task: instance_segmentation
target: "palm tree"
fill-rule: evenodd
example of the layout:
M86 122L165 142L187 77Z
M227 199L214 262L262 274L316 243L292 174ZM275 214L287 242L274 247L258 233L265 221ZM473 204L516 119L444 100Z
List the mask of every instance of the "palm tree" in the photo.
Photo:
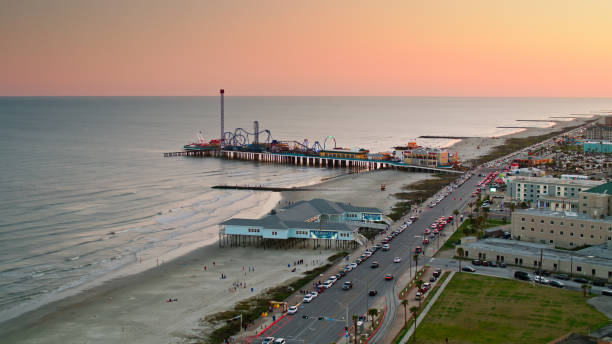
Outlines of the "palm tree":
M456 250L456 252L459 257L459 270L457 271L461 271L461 262L464 252L463 248L459 247Z
M378 315L378 310L376 308L372 308L368 310L368 315L370 315L372 320L372 325L374 322L374 317Z
M418 270L418 260L419 256L418 254L414 254L413 257L414 262L415 260L415 277Z
M454 218L453 220L455 223L456 230L457 229L459 225L459 221L458 217L459 213L460 213L458 209L455 209L453 212Z
M489 208L483 208L483 217L486 222L489 212Z
M417 319L419 307L415 306L410 307L410 311L414 318L414 331L413 336L415 342L416 340L416 333Z
M405 313L404 319L405 317L405 325L407 322L407 306L409 303L410 302L406 299L403 299L401 302L401 303L404 307Z
M513 213L516 208L516 204L514 203L510 203L509 207L510 209L511 214L512 213L512 211Z

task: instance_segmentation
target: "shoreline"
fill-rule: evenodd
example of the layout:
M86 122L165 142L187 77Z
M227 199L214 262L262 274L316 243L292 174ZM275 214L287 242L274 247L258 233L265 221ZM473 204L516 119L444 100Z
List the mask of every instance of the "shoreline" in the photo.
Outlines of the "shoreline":
M34 343L41 338L57 338L58 342L78 335L90 342L158 342L167 342L193 335L194 328L205 314L206 305L191 303L183 307L183 296L178 296L179 304L165 304L165 299L173 297L171 290L181 290L175 282L190 283L188 292L193 294L194 298L206 291L211 283L214 289L220 280L214 276L201 277L199 273L202 265L210 266L212 260L221 256L225 263L233 263L232 276L237 266L257 261L257 269L266 280L256 285L276 286L298 275L282 270L283 266L263 267L269 252L277 252L273 258L281 260L283 251L289 259L299 252L305 255L315 253L302 250L268 250L248 248L218 248L215 238L204 243L198 243L177 251L174 257L157 267L152 260L148 262L151 266L137 273L111 277L99 285L90 287L83 285L75 294L43 305L2 323L0 331L12 342ZM402 191L402 187L430 177L429 173L412 173L390 170L355 173L340 173L309 185L309 190L277 192L271 197L265 210L258 206L258 214L262 215L285 202L292 202L304 199L323 198L362 205L381 207L386 213L398 200L392 194ZM498 137L468 138L452 144L449 149L458 151L462 162L483 155L510 138L535 136L581 124L592 117L557 122L553 126L528 129ZM245 292L240 295L214 293L222 298L210 301L217 310L230 309L238 300L255 295ZM314 256L324 264L327 257L337 251L331 250ZM111 329L120 334L120 338L103 337ZM173 327L168 327L168 317L177 318L178 325L172 322ZM387 184L387 191L380 193L379 184ZM150 312L158 314L158 320L151 320ZM19 330L34 327L27 335ZM234 250L242 250L239 256L230 254ZM142 299L154 303L143 305ZM311 265L297 272L315 267ZM160 315L164 319L165 324L159 320ZM241 258L247 263L239 263ZM95 323L93 328L86 328ZM271 276L266 275L265 268ZM193 285L194 280L200 284ZM128 320L121 320L125 316Z

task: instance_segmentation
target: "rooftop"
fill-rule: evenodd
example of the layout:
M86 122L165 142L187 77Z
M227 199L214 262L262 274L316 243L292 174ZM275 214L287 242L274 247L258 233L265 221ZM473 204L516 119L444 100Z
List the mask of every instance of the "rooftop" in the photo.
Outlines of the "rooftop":
M468 248L483 249L509 254L517 254L527 256L539 257L541 251L543 258L554 260L572 261L575 263L587 263L605 266L612 268L612 248L606 244L591 247L576 251L571 251L556 249L548 245L522 241L492 238L490 239L485 239L474 242L469 242L461 245L464 249Z
M511 176L509 179L516 182L537 183L543 183L563 185L591 186L594 187L599 185L604 182L591 180L569 179L564 179L549 177L541 177L519 176Z
M607 182L607 183L599 185L590 189L583 191L586 192L590 193L607 194L612 195L612 182Z
M574 212L560 211L547 210L543 208L538 209L534 208L528 209L518 209L513 212L516 214L523 214L535 216L543 216L557 218L566 219L589 220L599 222L612 223L612 216L608 216L603 218L594 218L586 214L582 214Z

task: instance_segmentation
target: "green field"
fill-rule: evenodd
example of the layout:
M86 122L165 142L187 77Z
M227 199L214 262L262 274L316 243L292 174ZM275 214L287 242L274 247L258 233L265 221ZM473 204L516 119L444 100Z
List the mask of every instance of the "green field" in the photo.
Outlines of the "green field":
M536 286L519 281L464 273L457 273L453 278L418 328L416 333L417 343L444 343L446 338L452 343L546 343L570 332L574 332L586 334L588 328L595 330L609 323L609 319L587 304L581 292L562 290L550 287Z

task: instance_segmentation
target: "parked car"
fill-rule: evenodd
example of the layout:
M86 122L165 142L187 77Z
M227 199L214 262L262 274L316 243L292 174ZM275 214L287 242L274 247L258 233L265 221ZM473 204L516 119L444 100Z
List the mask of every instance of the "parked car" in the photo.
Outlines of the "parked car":
M390 246L389 244L385 244L384 246L383 244L382 250L384 251L388 251L390 250Z
M606 282L605 280L599 279L595 279L597 280L593 280L592 284L595 286L601 286L601 287L605 286Z
M489 262L485 260L484 259L481 263L482 266L489 266Z
M314 298L318 297L318 292L314 291L309 293L311 294L310 295Z
M462 266L462 271L469 272L474 272L477 270L470 266L464 266L463 268Z
M304 296L303 301L305 303L310 303L313 299L314 297L310 294L308 294Z
M429 282L435 282L436 278L435 276L431 276L429 280L431 281Z
M551 280L549 283L549 285L555 287L560 288L564 288L565 286L565 284L561 282L555 280Z
M297 306L290 306L287 311L288 314L291 315L296 314L298 310Z
M499 265L494 261L490 261L489 264L489 266L493 267L497 267Z
M481 263L479 260L473 260L472 263L472 265L478 266L482 264Z
M558 274L554 274L553 277L559 279L564 280L568 280L570 279L568 275L566 274L560 273Z
M421 300L422 298L422 294L421 292L417 292L415 296L415 300Z
M422 252L422 248L421 246L417 246L414 251L417 255L418 254Z
M433 274L437 279L441 274L441 270L440 268L436 268L433 273Z
M377 290L376 290L372 289L374 290L369 290L368 295L371 296L376 296L377 294Z
M586 278L577 277L579 278L574 278L573 281L578 283L587 284L588 284L588 280L584 279Z
M273 343L275 339L274 337L267 337L263 339L262 344L273 344Z
M285 339L281 338L277 338L273 343L274 344L286 344L286 343Z
M352 282L347 281L345 282L344 283L342 289L344 290L348 290L352 288L353 286Z
M386 280L391 280L393 279L393 275L391 274L386 274L384 278Z
M534 281L537 283L545 284L549 284L550 282L551 281L541 276L536 276L538 275L534 276Z
M506 268L506 264L502 262L500 262L499 265L500 268Z
M333 282L328 280L329 281L324 282L323 285L324 288L327 289L331 288L331 287L333 284Z

